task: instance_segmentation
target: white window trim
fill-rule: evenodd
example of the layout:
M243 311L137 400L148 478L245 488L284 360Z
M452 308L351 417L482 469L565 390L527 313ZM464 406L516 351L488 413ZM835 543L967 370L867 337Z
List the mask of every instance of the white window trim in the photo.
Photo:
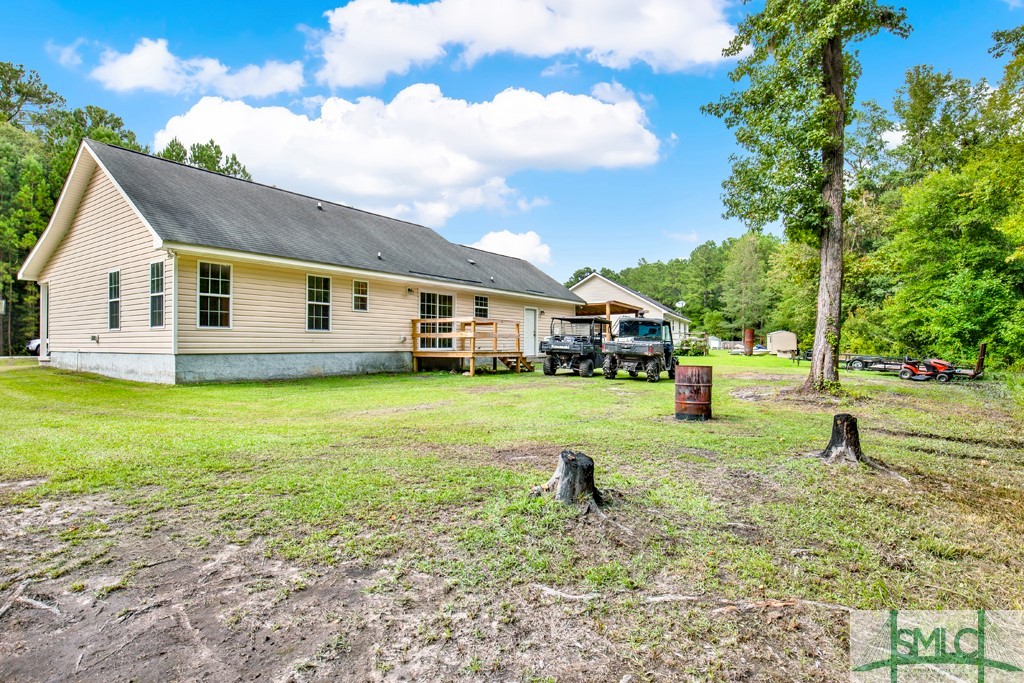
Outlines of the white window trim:
M155 259L149 262L148 279L149 297L148 301L149 305L147 311L149 318L149 329L165 329L167 321L166 306L166 279L167 267L164 259ZM156 326L152 326L152 299L155 295L152 291L152 264L158 263L162 265L161 276L163 287L159 295L163 297L162 325Z
M233 298L235 289L234 284L234 269L233 264L220 262L196 260L196 325L197 329L210 330L229 330L233 329L234 318L233 309ZM229 293L228 297L229 303L229 324L227 327L217 326L204 326L200 325L200 299L202 295L200 289L200 273L202 264L224 266L229 267ZM211 295L209 294L205 296L212 296L223 297L223 295Z
M123 299L122 293L123 285L122 278L120 277L121 269L120 268L107 271L108 278L106 287L107 291L106 304L107 331L120 331L122 322L123 310L121 303ZM110 308L109 304L113 301L118 301L118 327L110 327ZM117 299L110 298L110 275L114 273L118 273L118 295Z
M450 296L452 299L452 318L458 318L458 302L459 298L456 292L452 291L438 290L420 289L417 293L417 306L416 310L417 314L417 319L422 319L421 294L431 294L439 296ZM420 339L420 350L438 350L438 347L430 348L426 348L422 347L423 339ZM456 340L452 339L452 349L439 349L441 350L454 350ZM436 339L432 341L440 341L442 340Z
M370 310L370 289L368 280L352 279L352 301L351 303L353 312L362 313L368 313ZM366 302L366 309L357 309L355 306L356 296L365 296ZM357 295L355 289L356 283L362 283L366 285L366 295Z
M306 332L317 334L331 333L333 329L333 308L334 294L333 279L331 276L315 273L306 273L306 280L305 284L306 294L305 318L306 324ZM309 305L312 303L321 304L321 302L311 302L309 299L309 277L317 277L326 279L328 283L329 301L327 304L328 310L327 321L328 319L328 326L327 330L313 329L309 328Z
M473 309L473 317L484 317L489 319L490 305L489 296L485 295L474 294ZM483 307L486 308L487 314L486 316L477 316L477 308L479 308L476 303L477 298L482 298L486 300L486 305Z

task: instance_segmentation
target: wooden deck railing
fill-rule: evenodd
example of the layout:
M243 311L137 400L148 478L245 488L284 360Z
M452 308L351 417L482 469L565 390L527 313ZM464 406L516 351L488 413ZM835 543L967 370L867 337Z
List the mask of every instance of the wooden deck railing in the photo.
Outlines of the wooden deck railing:
M413 364L414 372L419 370L418 358L460 358L469 360L469 372L475 374L476 358L495 358L518 373L523 368L533 370L532 366L522 353L521 321L473 317L475 318L433 318L412 320Z

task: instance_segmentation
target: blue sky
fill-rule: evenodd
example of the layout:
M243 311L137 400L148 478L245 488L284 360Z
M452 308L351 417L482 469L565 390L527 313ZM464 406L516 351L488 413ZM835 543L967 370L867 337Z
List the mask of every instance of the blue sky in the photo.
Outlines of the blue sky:
M256 180L430 225L450 240L528 257L560 280L581 266L624 268L638 261L686 257L696 244L742 234L742 225L721 219L720 182L728 175L733 136L720 121L700 115L699 107L732 87L719 52L746 5L718 0L439 0L414 4L390 0L260 2L90 3L35 0L7 5L0 31L0 57L34 69L73 106L99 105L119 114L144 142L159 148L174 134L188 142L214 138L246 163ZM923 62L964 77L998 79L1001 65L987 55L991 32L1024 22L1021 0L916 0L905 3L914 31L908 40L879 36L860 45L864 70L857 97L889 103L907 68Z

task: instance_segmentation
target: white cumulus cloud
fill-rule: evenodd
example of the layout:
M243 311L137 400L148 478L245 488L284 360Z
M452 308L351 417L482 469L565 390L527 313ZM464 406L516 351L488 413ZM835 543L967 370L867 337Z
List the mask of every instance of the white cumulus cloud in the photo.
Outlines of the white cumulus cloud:
M633 93L616 81L609 83L598 83L593 87L591 92L592 96L601 101L612 104L633 101L635 98Z
M508 183L508 177L523 170L578 170L645 166L658 162L659 140L648 130L645 112L635 100L605 102L590 96L557 92L546 95L522 89L507 89L489 101L473 102L445 97L436 84L416 84L401 91L389 102L368 96L351 101L336 96L324 100L317 117L295 113L283 107L256 107L240 101L205 96L185 114L172 118L155 137L155 149L160 149L174 136L186 144L215 138L226 152L236 154L257 180L437 227L461 210L484 207L528 209L543 204L545 199L524 197Z
M506 230L488 232L470 247L523 259L539 266L551 265L551 251L550 246L542 242L541 237L535 232L516 233Z
M663 230L663 235L669 239L682 242L691 243L697 242L698 238L696 231L684 232Z
M46 42L45 47L47 54L62 66L70 68L76 67L82 63L82 58L78 51L87 41L83 38L79 38L67 45L61 45L56 43L51 40Z
M111 49L104 50L100 58L100 64L91 71L90 76L108 89L118 91L145 90L171 94L198 92L213 92L230 98L253 97L267 97L283 92L295 92L304 84L302 62L283 63L271 60L262 66L248 65L234 72L216 59L205 57L183 59L169 52L167 39L142 38L128 54Z
M905 132L898 129L885 131L881 134L881 138L886 148L891 150L902 145L905 139Z
M551 77L574 76L579 73L579 67L577 63L573 62L567 62L557 61L552 64L544 68L541 73L541 77Z
M722 62L721 52L734 35L734 28L725 17L728 0L437 0L422 5L390 0L354 0L326 13L330 29L319 42L325 63L316 76L319 82L335 86L355 86L381 83L391 74L405 74L414 66L430 65L453 49L468 66L483 57L503 52L542 59L573 53L609 68L622 69L644 62L657 72L672 72Z

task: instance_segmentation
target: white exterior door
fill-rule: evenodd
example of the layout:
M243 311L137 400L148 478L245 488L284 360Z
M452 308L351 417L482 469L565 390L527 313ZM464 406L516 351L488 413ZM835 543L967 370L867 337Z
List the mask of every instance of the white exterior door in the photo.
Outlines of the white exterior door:
M523 351L524 355L531 356L537 355L537 335L538 313L537 309L528 307L524 309L524 323L523 334L524 340Z

